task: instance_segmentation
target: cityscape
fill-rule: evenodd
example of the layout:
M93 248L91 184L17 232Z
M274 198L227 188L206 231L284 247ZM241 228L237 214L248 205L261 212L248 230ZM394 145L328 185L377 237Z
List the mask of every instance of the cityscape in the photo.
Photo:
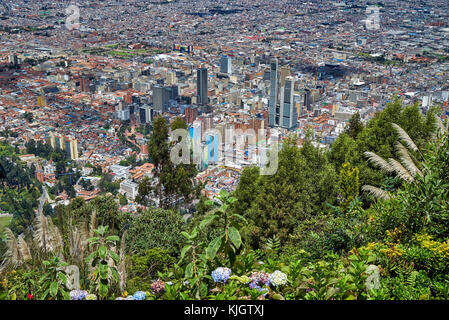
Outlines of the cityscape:
M4 0L0 2L0 184L0 300L428 300L449 298L449 223L449 144L447 124L449 117L449 2L442 0L317 1L309 0L156 0L50 1ZM183 314L205 314L196 312L193 306Z

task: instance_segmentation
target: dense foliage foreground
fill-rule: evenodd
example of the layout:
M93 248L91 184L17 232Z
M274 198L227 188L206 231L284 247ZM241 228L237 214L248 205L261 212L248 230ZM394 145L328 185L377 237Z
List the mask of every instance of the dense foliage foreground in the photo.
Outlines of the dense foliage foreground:
M0 299L56 299L175 300L204 299L214 300L320 299L449 299L449 140L447 127L429 111L427 118L421 115L416 106L402 107L400 101L394 101L365 126L354 117L347 132L341 135L328 152L314 146L309 135L300 149L294 138L286 140L279 154L279 171L273 176L260 176L257 168L247 168L243 172L239 186L234 193L223 192L213 201L201 198L193 219L186 224L177 211L152 208L135 215L120 213L113 198L104 196L87 203L79 199L73 200L69 206L56 208L52 216L40 212L33 225L19 236L7 228L3 262L0 277Z

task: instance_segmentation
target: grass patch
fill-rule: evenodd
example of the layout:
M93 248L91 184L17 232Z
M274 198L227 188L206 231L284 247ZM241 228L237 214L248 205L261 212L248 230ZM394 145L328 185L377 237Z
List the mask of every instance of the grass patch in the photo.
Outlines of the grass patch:
M3 240L4 237L3 232L5 228L9 226L10 222L11 222L12 216L0 216L0 236Z

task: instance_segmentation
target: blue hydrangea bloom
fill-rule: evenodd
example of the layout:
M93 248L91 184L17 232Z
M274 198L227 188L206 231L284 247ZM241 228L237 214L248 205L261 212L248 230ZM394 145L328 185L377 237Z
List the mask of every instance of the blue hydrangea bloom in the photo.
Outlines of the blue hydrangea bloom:
M88 292L84 290L73 290L69 293L71 300L82 300L86 298L88 294Z
M230 277L231 271L231 269L223 267L219 267L211 273L212 279L213 277L214 282L221 282L225 283Z
M133 298L136 300L145 300L146 296L146 293L142 291L138 291L134 293Z

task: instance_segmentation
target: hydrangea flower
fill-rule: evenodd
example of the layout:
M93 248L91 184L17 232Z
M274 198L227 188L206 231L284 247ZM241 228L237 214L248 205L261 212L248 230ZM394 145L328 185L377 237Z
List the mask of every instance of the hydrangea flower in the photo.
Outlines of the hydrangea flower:
M165 282L159 279L158 280L152 283L151 288L152 291L157 294L157 293L161 293L161 292L165 291Z
M221 282L225 283L230 277L231 271L231 269L224 267L219 267L211 273L212 279L213 277L214 282Z
M116 298L114 299L116 300L127 300L123 297L118 297Z
M270 284L270 275L264 272L253 272L250 276L251 282L254 282L259 285L269 286Z
M135 292L133 296L134 300L145 300L146 296L146 293L142 291L139 291Z
M73 290L69 293L71 300L82 300L86 298L88 294L88 292L84 290Z
M270 275L269 279L272 284L277 287L278 286L283 285L287 283L287 275L284 273L278 270L276 270Z
M263 296L264 296L270 291L266 288L263 288L256 283L255 282L251 282L249 285L250 288L252 289L256 289L260 292L263 292Z
M264 286L269 286L270 284L270 275L264 272L253 272L250 276L249 278L251 282L249 283L249 287L252 289L256 289L260 292L263 292L263 297L267 294L269 290L266 288L261 287Z
M97 296L94 294L89 294L86 296L86 300L97 300Z
M137 300L133 297L135 296L129 296L124 299L126 300Z

